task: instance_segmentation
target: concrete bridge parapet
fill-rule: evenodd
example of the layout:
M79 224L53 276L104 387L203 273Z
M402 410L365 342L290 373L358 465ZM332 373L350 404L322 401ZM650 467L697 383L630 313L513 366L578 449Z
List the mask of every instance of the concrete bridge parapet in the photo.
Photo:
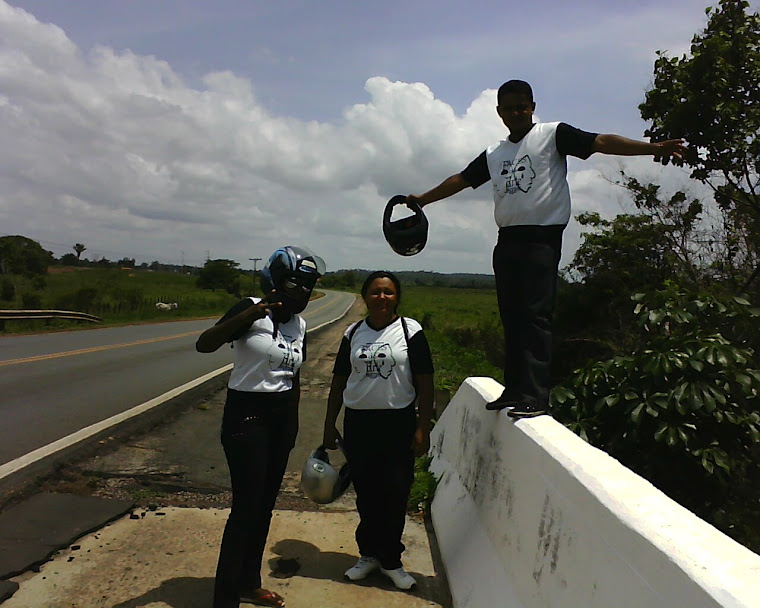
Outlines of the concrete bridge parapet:
M431 471L441 478L432 507L432 517L456 608L651 608L655 607L682 608L760 608L760 557L694 515L605 453L588 444L548 416L516 421L505 414L486 411L483 405L500 394L503 387L490 378L470 378L465 381L433 429Z

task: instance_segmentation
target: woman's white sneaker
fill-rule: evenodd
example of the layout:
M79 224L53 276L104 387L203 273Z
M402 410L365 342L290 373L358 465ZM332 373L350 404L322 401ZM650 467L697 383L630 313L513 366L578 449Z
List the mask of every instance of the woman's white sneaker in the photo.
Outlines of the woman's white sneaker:
M380 568L381 572L391 580L398 589L408 590L416 585L416 580L401 567L396 569L388 570Z
M380 568L380 564L379 560L373 557L368 557L362 556L353 567L349 568L345 573L345 576L352 581L356 581L364 579L371 573Z

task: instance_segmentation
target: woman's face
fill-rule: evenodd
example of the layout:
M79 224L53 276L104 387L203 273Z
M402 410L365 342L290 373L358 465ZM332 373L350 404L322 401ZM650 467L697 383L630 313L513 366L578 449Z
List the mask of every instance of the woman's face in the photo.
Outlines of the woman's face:
M376 279L369 285L364 300L370 315L394 315L398 304L398 296L396 288L392 280L385 277Z

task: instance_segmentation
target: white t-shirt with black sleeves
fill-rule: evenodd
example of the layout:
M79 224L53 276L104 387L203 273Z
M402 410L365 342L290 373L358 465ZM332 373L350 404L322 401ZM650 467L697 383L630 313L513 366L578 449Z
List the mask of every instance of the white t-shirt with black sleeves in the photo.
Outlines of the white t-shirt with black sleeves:
M357 324L352 324L344 334L332 373L349 378L342 397L345 407L357 410L401 409L410 405L416 396L412 375L423 374L432 374L434 370L429 345L420 324L415 319L405 318L408 334L408 341L404 334L401 317L380 330L375 330L364 320L360 321L358 327L351 337L349 347L349 337Z
M489 148L470 163L461 174L465 180L473 189L490 180L493 188L495 221L499 227L522 226L565 226L570 219L571 209L570 193L567 181L567 156L574 156L585 160L593 153L592 146L597 134L583 131L565 123L553 122L549 123L535 123L525 136L517 142L513 142L508 138Z
M286 323L275 323L270 315L254 321L249 328L241 330L232 336L234 363L228 385L231 389L244 392L275 393L287 391L293 388L293 380L306 357L306 322L300 315L292 314ZM251 297L243 300L231 308L217 323L221 323L235 316L247 308L261 301L260 298Z

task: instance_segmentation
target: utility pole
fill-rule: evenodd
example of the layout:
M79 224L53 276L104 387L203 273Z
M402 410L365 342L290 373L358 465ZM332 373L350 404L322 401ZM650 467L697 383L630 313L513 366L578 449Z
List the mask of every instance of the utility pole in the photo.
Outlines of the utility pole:
M257 262L261 260L263 258L257 257L253 258L249 258L249 260L254 262L253 277L253 291L255 294L256 288L256 270Z

